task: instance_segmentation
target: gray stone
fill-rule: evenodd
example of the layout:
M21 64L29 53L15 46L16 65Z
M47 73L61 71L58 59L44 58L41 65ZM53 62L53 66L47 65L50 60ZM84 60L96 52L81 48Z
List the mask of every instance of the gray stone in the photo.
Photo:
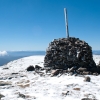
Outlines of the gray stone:
M42 67L38 65L35 65L35 70L40 70Z
M84 71L87 71L87 68L83 68L81 67L77 70L82 72Z
M90 72L88 71L83 71L83 73L81 74L86 75L90 75Z
M0 100L1 100L2 97L6 97L4 95L0 94Z
M84 82L90 82L91 80L91 79L88 75L86 78L85 76Z
M58 75L60 70L58 69L54 70L52 70L51 75L51 76L55 76Z

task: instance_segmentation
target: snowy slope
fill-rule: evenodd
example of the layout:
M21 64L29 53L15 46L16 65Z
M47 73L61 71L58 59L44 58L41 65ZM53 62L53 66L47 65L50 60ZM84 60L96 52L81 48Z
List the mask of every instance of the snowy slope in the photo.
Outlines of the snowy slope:
M93 58L96 64L98 65L100 60L100 55L93 55Z
M91 79L91 82L84 82L84 76L72 76L64 75L60 76L50 77L51 76L46 74L40 75L38 74L33 71L31 72L27 72L25 69L30 65L39 65L43 67L43 64L44 56L29 56L31 57L27 57L17 60L13 61L4 66L0 67L0 94L4 95L6 97L1 98L1 100L39 100L76 100L80 100L83 98L93 98L99 100L100 100L100 83L99 85L100 76L94 76L90 75ZM98 63L100 59L100 56L96 55L93 56L93 57L96 63ZM45 73L44 70L43 73Z

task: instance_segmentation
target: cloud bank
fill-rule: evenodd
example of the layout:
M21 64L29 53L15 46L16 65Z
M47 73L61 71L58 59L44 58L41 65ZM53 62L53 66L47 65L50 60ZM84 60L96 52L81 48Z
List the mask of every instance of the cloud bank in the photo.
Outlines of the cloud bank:
M0 51L0 56L5 56L9 54L5 51Z

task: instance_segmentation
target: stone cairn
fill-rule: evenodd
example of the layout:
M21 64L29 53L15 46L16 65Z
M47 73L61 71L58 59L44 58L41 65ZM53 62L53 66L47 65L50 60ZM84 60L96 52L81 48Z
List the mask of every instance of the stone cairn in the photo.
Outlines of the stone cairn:
M44 60L44 67L46 68L55 69L59 69L75 72L79 73L83 73L88 74L97 72L96 64L95 63L92 56L92 49L86 42L81 40L78 38L72 37L68 37L70 38L63 38L55 39L50 43L48 49L47 47L46 54Z

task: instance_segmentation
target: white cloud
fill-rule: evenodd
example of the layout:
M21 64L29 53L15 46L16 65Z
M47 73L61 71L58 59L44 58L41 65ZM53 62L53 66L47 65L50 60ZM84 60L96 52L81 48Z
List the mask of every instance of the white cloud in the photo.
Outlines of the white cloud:
M9 54L5 51L0 51L0 56L4 56Z

